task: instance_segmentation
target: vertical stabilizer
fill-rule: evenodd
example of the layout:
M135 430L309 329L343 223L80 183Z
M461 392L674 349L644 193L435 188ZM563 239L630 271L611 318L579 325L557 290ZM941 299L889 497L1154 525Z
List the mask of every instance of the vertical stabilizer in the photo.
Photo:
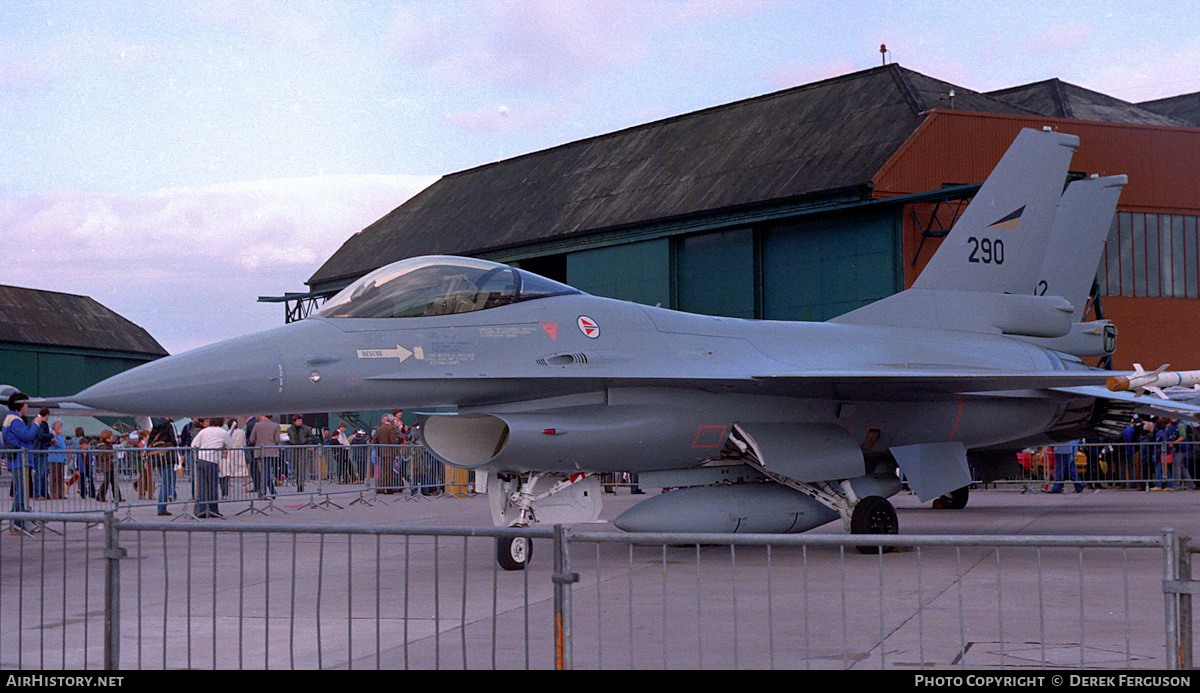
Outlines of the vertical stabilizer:
M1004 294L1034 294L1041 274L1057 205L1061 196L1070 160L1080 140L1076 136L1045 130L1022 129L913 285L914 289L954 290Z
M1125 175L1075 181L1070 185L1058 204L1047 248L1035 286L1035 294L1063 296L1074 306L1073 322L1079 322L1083 316L1106 240L1109 235L1119 196L1128 179Z
M910 289L832 319L834 323L908 326L995 333L1039 339L1056 339L1069 335L1074 305L1048 288L1052 282L1064 292L1075 292L1081 273L1089 289L1100 252L1086 256L1089 266L1080 270L1073 262L1056 265L1057 256L1073 254L1074 234L1093 232L1094 217L1102 214L1108 198L1103 184L1089 183L1064 200L1067 215L1080 215L1089 219L1063 219L1056 228L1055 221L1071 157L1080 140L1076 136L1045 130L1022 129Z
M1116 327L1108 320L1083 321L1103 248L1110 231L1119 195L1127 180L1125 175L1094 178L1072 182L1058 204L1044 259L1036 281L1034 293L1039 296L1060 296L1071 305L1071 329L1067 335L1051 339L1027 338L1032 344L1081 357L1102 357L1113 354L1116 347Z

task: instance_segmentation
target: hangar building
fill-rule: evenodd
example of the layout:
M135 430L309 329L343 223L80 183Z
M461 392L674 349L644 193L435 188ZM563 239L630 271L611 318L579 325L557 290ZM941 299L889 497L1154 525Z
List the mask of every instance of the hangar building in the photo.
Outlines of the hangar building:
M1021 128L1050 128L1080 136L1082 142L1072 162L1072 176L1125 174L1129 177L1099 270L1090 315L1112 318L1121 331L1113 366L1173 364L1181 368L1200 368L1200 255L1197 222L1200 217L1200 93L1136 105L1055 79L984 94L891 64L654 122L450 174L346 241L308 280L309 291L259 300L286 302L288 320L301 318L314 306L366 272L399 259L426 254L468 255L514 264L596 294L699 313L763 319L824 320L909 287L945 233Z
M51 397L73 394L99 381L138 365L167 355L166 350L145 330L89 297L10 286L0 286L0 372L0 381L31 395Z

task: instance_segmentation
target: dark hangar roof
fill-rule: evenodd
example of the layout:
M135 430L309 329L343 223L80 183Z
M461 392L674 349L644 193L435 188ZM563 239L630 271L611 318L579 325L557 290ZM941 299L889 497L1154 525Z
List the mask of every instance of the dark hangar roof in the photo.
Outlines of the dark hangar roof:
M307 282L312 287L336 285L395 260L426 254L476 254L537 241L563 238L648 222L781 201L866 185L935 107L1018 115L1038 115L1031 110L891 64L587 139L448 175L348 240Z
M1062 118L1120 123L1171 126L1191 126L1192 124L1160 112L1056 79L1042 81L995 91L987 92L992 96L1023 106L1044 115Z
M1167 98L1143 102L1137 104L1142 108L1183 121L1194 127L1200 127L1200 91Z
M165 357L168 353L148 332L89 297L56 292L0 285L0 342L138 353Z

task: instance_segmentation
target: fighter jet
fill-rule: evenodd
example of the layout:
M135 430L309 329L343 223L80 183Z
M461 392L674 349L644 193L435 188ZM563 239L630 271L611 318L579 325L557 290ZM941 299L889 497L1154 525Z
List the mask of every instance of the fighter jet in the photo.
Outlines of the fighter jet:
M1062 187L1078 137L1050 131L1022 130L910 290L822 323L747 320L697 315L598 297L517 268L478 259L442 256L409 258L368 273L305 320L147 363L66 398L80 406L120 413L167 416L404 409L420 409L421 444L445 465L486 472L493 519L501 527L598 519L602 495L597 473L638 472L641 487L673 489L635 505L614 521L626 531L801 532L839 519L871 549L868 535L899 532L896 511L887 499L907 484L923 502L960 491L1008 462L1027 443L1075 439L1099 428L1122 426L1129 406L1103 385L1115 372L1087 367L1080 357L1113 351L1111 323L1078 323L1124 177L1091 178ZM497 558L506 569L524 568L532 547L520 538L497 542Z

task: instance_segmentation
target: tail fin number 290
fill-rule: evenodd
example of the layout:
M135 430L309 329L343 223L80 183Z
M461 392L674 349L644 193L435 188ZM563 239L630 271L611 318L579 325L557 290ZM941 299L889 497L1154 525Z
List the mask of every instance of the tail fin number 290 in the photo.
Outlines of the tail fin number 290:
M1004 263L1004 244L1002 239L978 238L972 236L967 239L971 249L968 260L972 263L993 264L999 265Z

